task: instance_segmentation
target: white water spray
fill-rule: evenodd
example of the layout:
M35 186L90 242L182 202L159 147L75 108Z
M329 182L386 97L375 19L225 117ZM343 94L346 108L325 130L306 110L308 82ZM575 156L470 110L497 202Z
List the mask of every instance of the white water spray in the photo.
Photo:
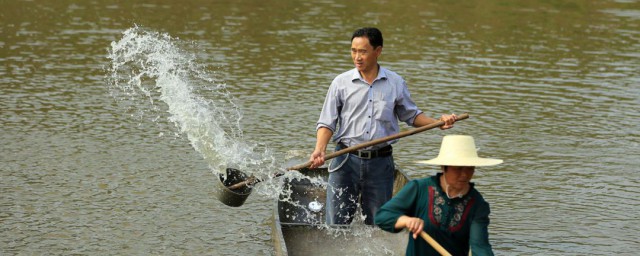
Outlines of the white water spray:
M156 122L161 122L161 116L174 123L179 135L185 135L195 150L199 152L213 170L220 173L228 167L240 169L250 174L274 169L274 158L268 148L259 149L258 144L249 144L244 141L241 126L242 113L227 90L225 85L215 81L210 74L197 64L194 54L184 51L180 45L185 43L168 35L146 30L136 26L123 32L123 37L118 41L112 42L108 57L111 61L107 77L112 95L121 102L140 119L147 117ZM207 93L207 98L202 97L198 92ZM159 101L165 102L166 106L156 103Z

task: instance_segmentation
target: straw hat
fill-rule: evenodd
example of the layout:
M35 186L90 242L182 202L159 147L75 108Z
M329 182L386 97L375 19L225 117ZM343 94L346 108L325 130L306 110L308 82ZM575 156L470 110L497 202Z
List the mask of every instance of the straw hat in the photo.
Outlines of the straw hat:
M436 158L430 160L420 161L416 162L418 163L447 166L490 166L499 164L504 161L499 159L482 158L478 157L475 144L473 137L464 135L448 135L443 138L439 154Z

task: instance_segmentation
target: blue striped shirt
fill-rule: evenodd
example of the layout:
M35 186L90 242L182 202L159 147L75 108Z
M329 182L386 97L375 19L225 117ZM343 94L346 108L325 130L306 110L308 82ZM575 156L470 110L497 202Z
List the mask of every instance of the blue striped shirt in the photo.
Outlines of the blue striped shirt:
M366 82L355 68L339 75L333 80L327 93L321 114L317 124L317 129L325 127L333 131L333 142L341 142L350 147L376 139L399 133L400 129L398 123L398 119L412 126L416 116L422 113L412 100L404 79L396 73L384 68L380 67L377 77L371 85ZM371 148L377 149L396 142L397 140L376 145Z

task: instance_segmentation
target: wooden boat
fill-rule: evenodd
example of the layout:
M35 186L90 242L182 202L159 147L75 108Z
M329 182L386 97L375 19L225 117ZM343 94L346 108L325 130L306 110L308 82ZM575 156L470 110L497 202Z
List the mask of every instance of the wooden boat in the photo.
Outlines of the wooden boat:
M310 180L321 179L326 182L328 178L327 169L304 169L299 171L310 179L289 179L285 178L283 192L275 204L272 225L272 238L276 255L280 256L309 255L405 255L408 235L405 231L397 234L386 232L376 227L362 224L346 225L333 225L329 227L325 224L326 189L321 186L315 184ZM401 170L395 170L394 195L410 180ZM320 209L316 207L320 205L324 207Z

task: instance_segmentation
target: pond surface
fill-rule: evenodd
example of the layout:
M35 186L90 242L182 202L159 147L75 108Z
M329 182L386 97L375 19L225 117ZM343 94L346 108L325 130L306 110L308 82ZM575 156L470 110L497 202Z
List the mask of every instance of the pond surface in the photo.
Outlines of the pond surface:
M380 64L404 76L416 103L430 116L467 112L472 116L446 131L433 130L401 139L395 146L396 164L416 179L437 173L437 168L414 163L435 157L443 134L467 134L475 136L481 156L505 159L501 166L479 168L474 182L492 207L490 237L496 255L632 255L639 250L640 140L640 2L632 0L606 1L387 1L295 1L291 0L167 1L5 1L0 19L0 195L0 251L2 255L27 254L147 255L152 254L224 255L273 255L270 226L274 191L270 185L260 186L241 208L230 208L213 197L214 167L239 161L216 145L234 145L256 151L261 168L279 168L305 162L315 143L315 125L329 84L336 75L352 67L349 54L351 32L360 26L380 27L386 40ZM159 60L144 67L121 67L118 79L152 70L155 75L140 82L152 90L151 100L126 98L130 95L114 87L114 45L128 35L138 39L150 35L154 39L141 47ZM178 94L187 92L203 102L181 113ZM155 79L174 71L177 66L193 78L179 81ZM176 85L184 85L168 99L157 99L159 89ZM212 132L222 113L232 121L219 123L232 134ZM186 119L175 120L201 109L221 111ZM125 47L126 52L140 53L137 48ZM217 107L205 103L222 102Z

